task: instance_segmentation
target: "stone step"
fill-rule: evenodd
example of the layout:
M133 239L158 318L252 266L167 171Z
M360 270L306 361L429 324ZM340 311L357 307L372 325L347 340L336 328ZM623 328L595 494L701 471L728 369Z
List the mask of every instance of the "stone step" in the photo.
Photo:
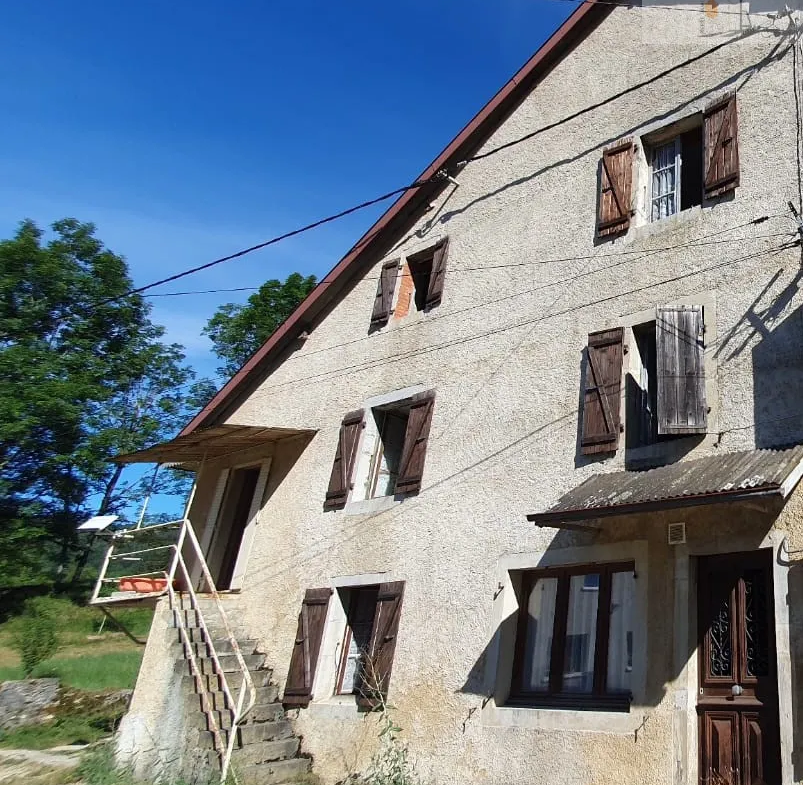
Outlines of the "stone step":
M223 681L220 675L209 674L200 676L207 692L223 692ZM253 684L257 688L269 686L272 674L271 670L260 670L250 674ZM228 673L224 675L229 688L236 700L235 692L239 690L243 680L243 673ZM200 688L195 683L195 677L190 674L182 677L182 687L187 691L199 692ZM258 702L272 702L273 699L266 701L261 700Z
M283 707L280 703L271 703L269 704L258 704L253 707L241 724L246 725L268 722L277 723L285 720L285 715ZM201 730L210 730L208 717L204 712L199 710L199 703L195 703L191 707L194 711L192 717L193 726ZM228 710L215 710L213 714L219 729L227 729L231 727L232 712Z
M247 670L252 673L252 678L256 681L256 672L272 674L271 669L260 670L265 661L265 656L260 654L253 654L251 655L243 655L243 659L246 665ZM218 655L218 663L223 673L227 674L227 679L229 674L241 673L241 666L236 656L232 654ZM198 658L196 661L202 673L206 675L210 675L221 672L213 659L210 657L206 658ZM191 666L188 660L185 663L187 671L191 673Z
M201 697L193 676L183 676L182 685L185 695L185 705L189 708L202 708ZM271 684L261 685L255 684L255 704L270 704L278 701L278 686ZM225 710L231 708L226 705L225 693L219 689L210 689L207 684L207 694L214 710ZM238 694L235 688L233 695L234 700L238 700ZM217 677L202 677L207 680Z
M238 780L243 785L280 785L289 784L302 778L311 771L311 761L307 758L293 758L287 760L272 762L267 762L254 765L234 765Z
M234 750L248 758L248 763L257 763L267 760L276 760L287 757L292 757L298 751L299 739L293 735L292 725L286 720L275 722L247 724L238 727ZM214 750L214 736L212 731L204 730L199 732L198 743L203 748ZM228 744L230 729L220 729L224 743Z
M205 641L196 642L190 644L196 657L207 658L211 656L211 648L213 647L218 656L222 655L231 654L233 650L232 643L229 639L219 639L213 641L212 646ZM258 642L254 639L243 639L237 641L240 651L244 655L256 654L256 647ZM179 639L174 645L177 654L183 655L184 651L182 642Z
M238 771L241 767L250 765L293 760L299 748L299 740L295 737L271 741L264 741L233 749L231 758L232 764ZM212 734L208 733L208 738L198 740L201 747L208 750L210 765L218 765L219 756L214 747ZM198 735L203 736L204 732Z

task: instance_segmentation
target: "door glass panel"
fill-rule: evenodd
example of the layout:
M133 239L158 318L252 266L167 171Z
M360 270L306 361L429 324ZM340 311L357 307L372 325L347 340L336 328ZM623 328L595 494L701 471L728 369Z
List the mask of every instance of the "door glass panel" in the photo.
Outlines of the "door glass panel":
M711 624L709 632L709 666L710 674L715 677L726 677L732 674L731 615L731 599L729 591L721 600L719 595L711 600L714 605Z
M569 609L567 621L564 662L562 691L572 693L591 693L593 686L598 601L599 595L599 576L576 575L571 577L569 591Z
M769 675L769 642L767 618L767 583L764 572L760 570L748 570L744 572L745 624L745 671L747 676L757 677Z
M531 591L528 600L528 610L527 631L525 647L525 665L522 688L526 691L539 692L547 692L549 688L550 668L550 661L555 612L555 604L558 582L557 578L538 578Z
M607 692L627 692L631 690L633 655L633 631L635 584L634 572L614 572L611 577L611 597L607 681Z

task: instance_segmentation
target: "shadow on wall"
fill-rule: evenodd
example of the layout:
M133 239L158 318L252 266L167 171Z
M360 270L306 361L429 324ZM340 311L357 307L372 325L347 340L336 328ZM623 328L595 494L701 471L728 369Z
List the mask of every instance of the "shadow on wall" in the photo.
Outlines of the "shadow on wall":
M781 283L785 272L781 268L768 281L761 292L735 325L724 337L716 353L721 363L735 360L751 346L753 377L753 422L744 429L755 429L755 448L777 448L803 441L803 402L800 392L803 388L803 306L800 302L800 289L803 279L803 269L797 270L795 276L785 284Z

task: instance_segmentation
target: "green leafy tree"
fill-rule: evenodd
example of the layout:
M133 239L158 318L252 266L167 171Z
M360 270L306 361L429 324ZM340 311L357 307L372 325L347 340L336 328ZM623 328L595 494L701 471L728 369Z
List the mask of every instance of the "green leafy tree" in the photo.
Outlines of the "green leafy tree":
M249 297L246 304L229 303L220 306L205 327L204 332L212 341L215 353L224 363L217 371L224 376L232 376L285 320L316 285L316 276L303 277L300 273L291 273L283 283L275 278L263 284L258 291Z
M52 561L64 568L76 545L76 525L90 512L119 512L138 491L138 481L121 483L122 471L108 461L114 454L134 450L172 435L202 397L209 395L208 384L197 385L179 346L163 343L164 330L149 321L150 307L141 296L127 294L132 285L124 259L105 248L95 236L93 225L67 219L52 224L53 237L45 242L43 232L31 221L24 221L13 238L0 242L0 507L0 562L6 583L16 582Z
M57 619L54 614L54 604L50 597L34 597L26 600L23 613L12 622L11 644L19 653L25 677L30 678L37 665L53 656L58 649L59 643Z

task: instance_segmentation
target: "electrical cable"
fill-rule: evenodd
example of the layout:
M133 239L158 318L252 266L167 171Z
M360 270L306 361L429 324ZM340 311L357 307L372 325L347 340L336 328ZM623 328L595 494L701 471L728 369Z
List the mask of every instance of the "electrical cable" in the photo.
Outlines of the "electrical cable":
M389 357L365 361L348 366L341 367L267 386L260 388L264 392L302 382L308 382L313 380L337 378L344 373L354 373L361 372L392 363L433 352L442 350L519 328L527 325L541 322L585 308L614 300L618 298L689 278L764 256L768 256L798 246L801 241L795 241L770 249L748 254L680 275L653 282L625 291L606 296L596 300L575 305L563 310L537 317L523 320L476 334L403 352Z
M100 300L97 305L105 305L205 270L265 248L329 223L412 190L434 182L441 182L465 167L468 163L483 160L531 139L650 85L680 69L700 61L730 45L736 40L741 40L759 31L753 29L736 39L728 39L686 60L669 67L651 77L556 121L552 122L523 136L492 149L465 159L426 180L416 181L409 185L395 189L384 194L277 236L263 242L139 287L135 287L120 295ZM329 283L329 272L319 283Z

